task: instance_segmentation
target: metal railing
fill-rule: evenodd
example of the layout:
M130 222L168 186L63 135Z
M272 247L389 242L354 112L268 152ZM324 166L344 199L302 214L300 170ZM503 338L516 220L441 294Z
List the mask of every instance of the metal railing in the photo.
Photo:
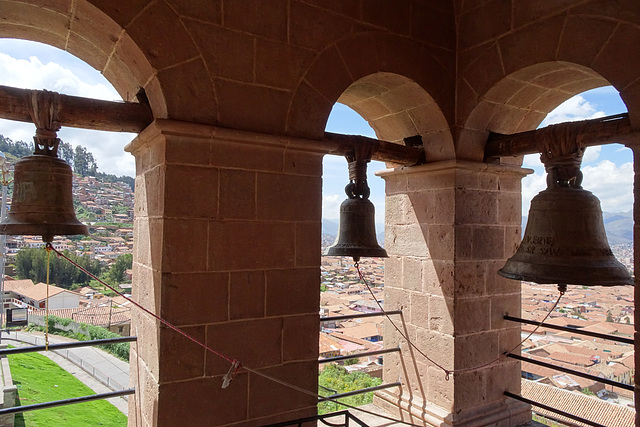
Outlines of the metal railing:
M321 359L317 362L320 364L336 362L362 357L380 355L395 352L401 352L400 346L391 348L350 354ZM371 392L396 387L402 387L401 382L393 382L395 383L382 384L378 386L370 387L345 393L334 394L317 399L319 403ZM364 313L359 314L335 316L331 317L321 317L319 322L346 320L361 318L376 317L390 315L401 315L403 311L397 310L396 311ZM340 425L348 425L348 419L346 424ZM292 424L282 424L285 425L294 425ZM338 414L337 411L332 414Z
M336 412L294 420L280 423L272 424L263 427L281 427L296 426L301 427L307 423L311 423L315 421L319 421L323 424L332 427L349 427L352 420L357 425L363 427L368 427L368 425L346 410ZM330 422L327 420L337 417L344 417L344 421L340 423Z
M97 400L101 400L116 397L121 397L135 394L135 388L130 388L117 391L77 397L48 402L34 404L0 409L0 416L31 411ZM136 341L138 337L124 337L63 343L59 343L46 345L37 345L26 347L4 349L0 349L0 357L5 357L11 355L44 351L48 350L54 351L66 349L99 345L105 345Z
M551 363L545 362L513 353L506 353L507 357L530 363L547 368L567 373L615 387L630 391L634 391L634 386L571 369ZM598 338L610 341L634 345L634 340L629 338L606 334L588 331L584 331L579 329L528 320L517 317L505 315L503 318L510 321L532 325L550 329L558 330L578 335ZM536 401L505 391L504 395L527 403L533 405L562 416L567 417L594 427L607 427L598 423Z
M542 408L555 413L559 415L567 417L594 427L607 427L603 425L586 419L581 417L558 409L523 397L509 392L505 390L504 395L512 398L529 404L535 406Z
M558 330L573 333L580 335L588 336L626 344L634 344L634 339L594 332L581 330L579 329L539 322L534 321L511 316L505 314L504 319L506 320L538 326L550 329Z
M109 375L104 373L90 363L79 357L68 349L86 347L86 341L78 341L80 342L57 344L51 344L47 347L56 354L66 359L77 366L97 380L114 391L123 390L127 388ZM2 340L14 341L31 345L30 349L38 346L44 351L46 346L44 338L36 337L22 336L18 338L17 333L15 338L10 337L3 337ZM112 344L136 341L136 337L127 337L113 338L114 341L104 343L106 344ZM16 354L21 352L19 351L8 354ZM0 356L3 355L2 350L0 350ZM102 345L98 343L93 345Z

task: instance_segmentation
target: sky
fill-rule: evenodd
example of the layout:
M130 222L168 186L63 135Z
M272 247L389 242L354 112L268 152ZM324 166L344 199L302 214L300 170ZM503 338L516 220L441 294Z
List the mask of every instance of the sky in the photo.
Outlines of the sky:
M50 46L29 41L0 38L0 85L32 89L46 89L69 95L117 101L122 99L106 79L96 70L68 53ZM593 192L600 200L604 212L627 212L632 209L633 199L632 190L633 180L632 151L618 144L587 148L583 160L584 188ZM94 154L100 171L113 174L135 176L134 157L122 150L137 134L105 132L71 128L63 128L57 135L64 141L74 145L83 145ZM585 92L566 101L549 114L539 127L555 123L601 117L626 112L626 107L613 87L606 87ZM339 205L346 198L344 187L348 182L347 162L343 157L326 155L324 162L323 185L323 218L338 219ZM326 131L377 137L363 118L344 105L336 104L327 122ZM522 180L523 214L527 216L531 198L546 187L544 169L539 160L539 155L527 155L522 165L535 171ZM376 207L376 223L384 223L384 181L373 173L386 167L384 163L372 161L368 168L368 181L371 188L370 198ZM0 134L15 141L22 140L31 143L35 130L34 124L0 120Z

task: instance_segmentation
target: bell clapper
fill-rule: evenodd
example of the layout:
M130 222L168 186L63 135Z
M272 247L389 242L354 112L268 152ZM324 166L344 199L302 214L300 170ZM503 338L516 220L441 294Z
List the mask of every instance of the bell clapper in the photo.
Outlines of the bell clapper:
M564 295L567 290L567 284L558 284L557 286L558 290L560 293L560 295Z

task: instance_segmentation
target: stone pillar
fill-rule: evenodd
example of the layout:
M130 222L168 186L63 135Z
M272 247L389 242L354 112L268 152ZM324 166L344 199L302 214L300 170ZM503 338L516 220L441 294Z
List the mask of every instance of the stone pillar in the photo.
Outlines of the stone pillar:
M309 142L169 121L157 121L138 136L127 149L136 156L135 242L133 296L136 301L211 348L255 370L313 392L317 391L318 358L322 155L305 149ZM129 406L129 426L254 426L315 415L317 399L242 369L227 388L220 387L231 363L206 350L137 309L133 309L132 332L139 340L132 344L130 384L138 391Z
M386 247L389 257L385 265L385 309L402 310L408 336L430 360L409 347L389 323L385 322L385 346L401 345L403 356L384 356L384 382L402 380L403 386L400 395L388 391L378 394L376 402L388 408L400 406L412 422L454 426L515 425L531 419L530 407L504 397L504 390L520 393L520 362L499 357L520 341L520 325L504 321L503 314L520 315L521 283L497 276L497 271L515 251L521 237L521 179L527 172L519 167L490 165L483 163L447 161L409 168L400 168L379 173L386 181ZM442 368L458 371L448 378Z

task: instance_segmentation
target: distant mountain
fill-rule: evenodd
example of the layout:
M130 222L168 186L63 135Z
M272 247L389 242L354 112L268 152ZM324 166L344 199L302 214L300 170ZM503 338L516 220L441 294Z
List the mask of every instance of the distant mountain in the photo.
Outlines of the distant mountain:
M605 229L609 243L612 245L621 244L633 244L633 215L631 210L630 212L620 213L603 213L603 218L605 225Z
M322 234L325 235L333 236L333 237L337 236L339 227L339 222L336 220L322 218Z
M633 218L632 211L628 212L608 213L603 212L603 219L608 240L610 245L629 244L633 244ZM338 233L339 223L337 220L322 218L322 234L335 237ZM380 223L376 225L377 236L379 244L383 245L385 232L384 224ZM524 233L528 217L523 215L522 222L522 233Z
M627 244L633 244L633 218L632 211L628 212L611 213L603 212L603 220L608 241L610 245ZM523 216L522 221L522 233L524 233L528 217Z
M322 218L322 235L329 236L333 238L337 237L339 229L339 221L325 218ZM384 247L385 232L384 223L375 224L377 235L378 244L383 247Z

